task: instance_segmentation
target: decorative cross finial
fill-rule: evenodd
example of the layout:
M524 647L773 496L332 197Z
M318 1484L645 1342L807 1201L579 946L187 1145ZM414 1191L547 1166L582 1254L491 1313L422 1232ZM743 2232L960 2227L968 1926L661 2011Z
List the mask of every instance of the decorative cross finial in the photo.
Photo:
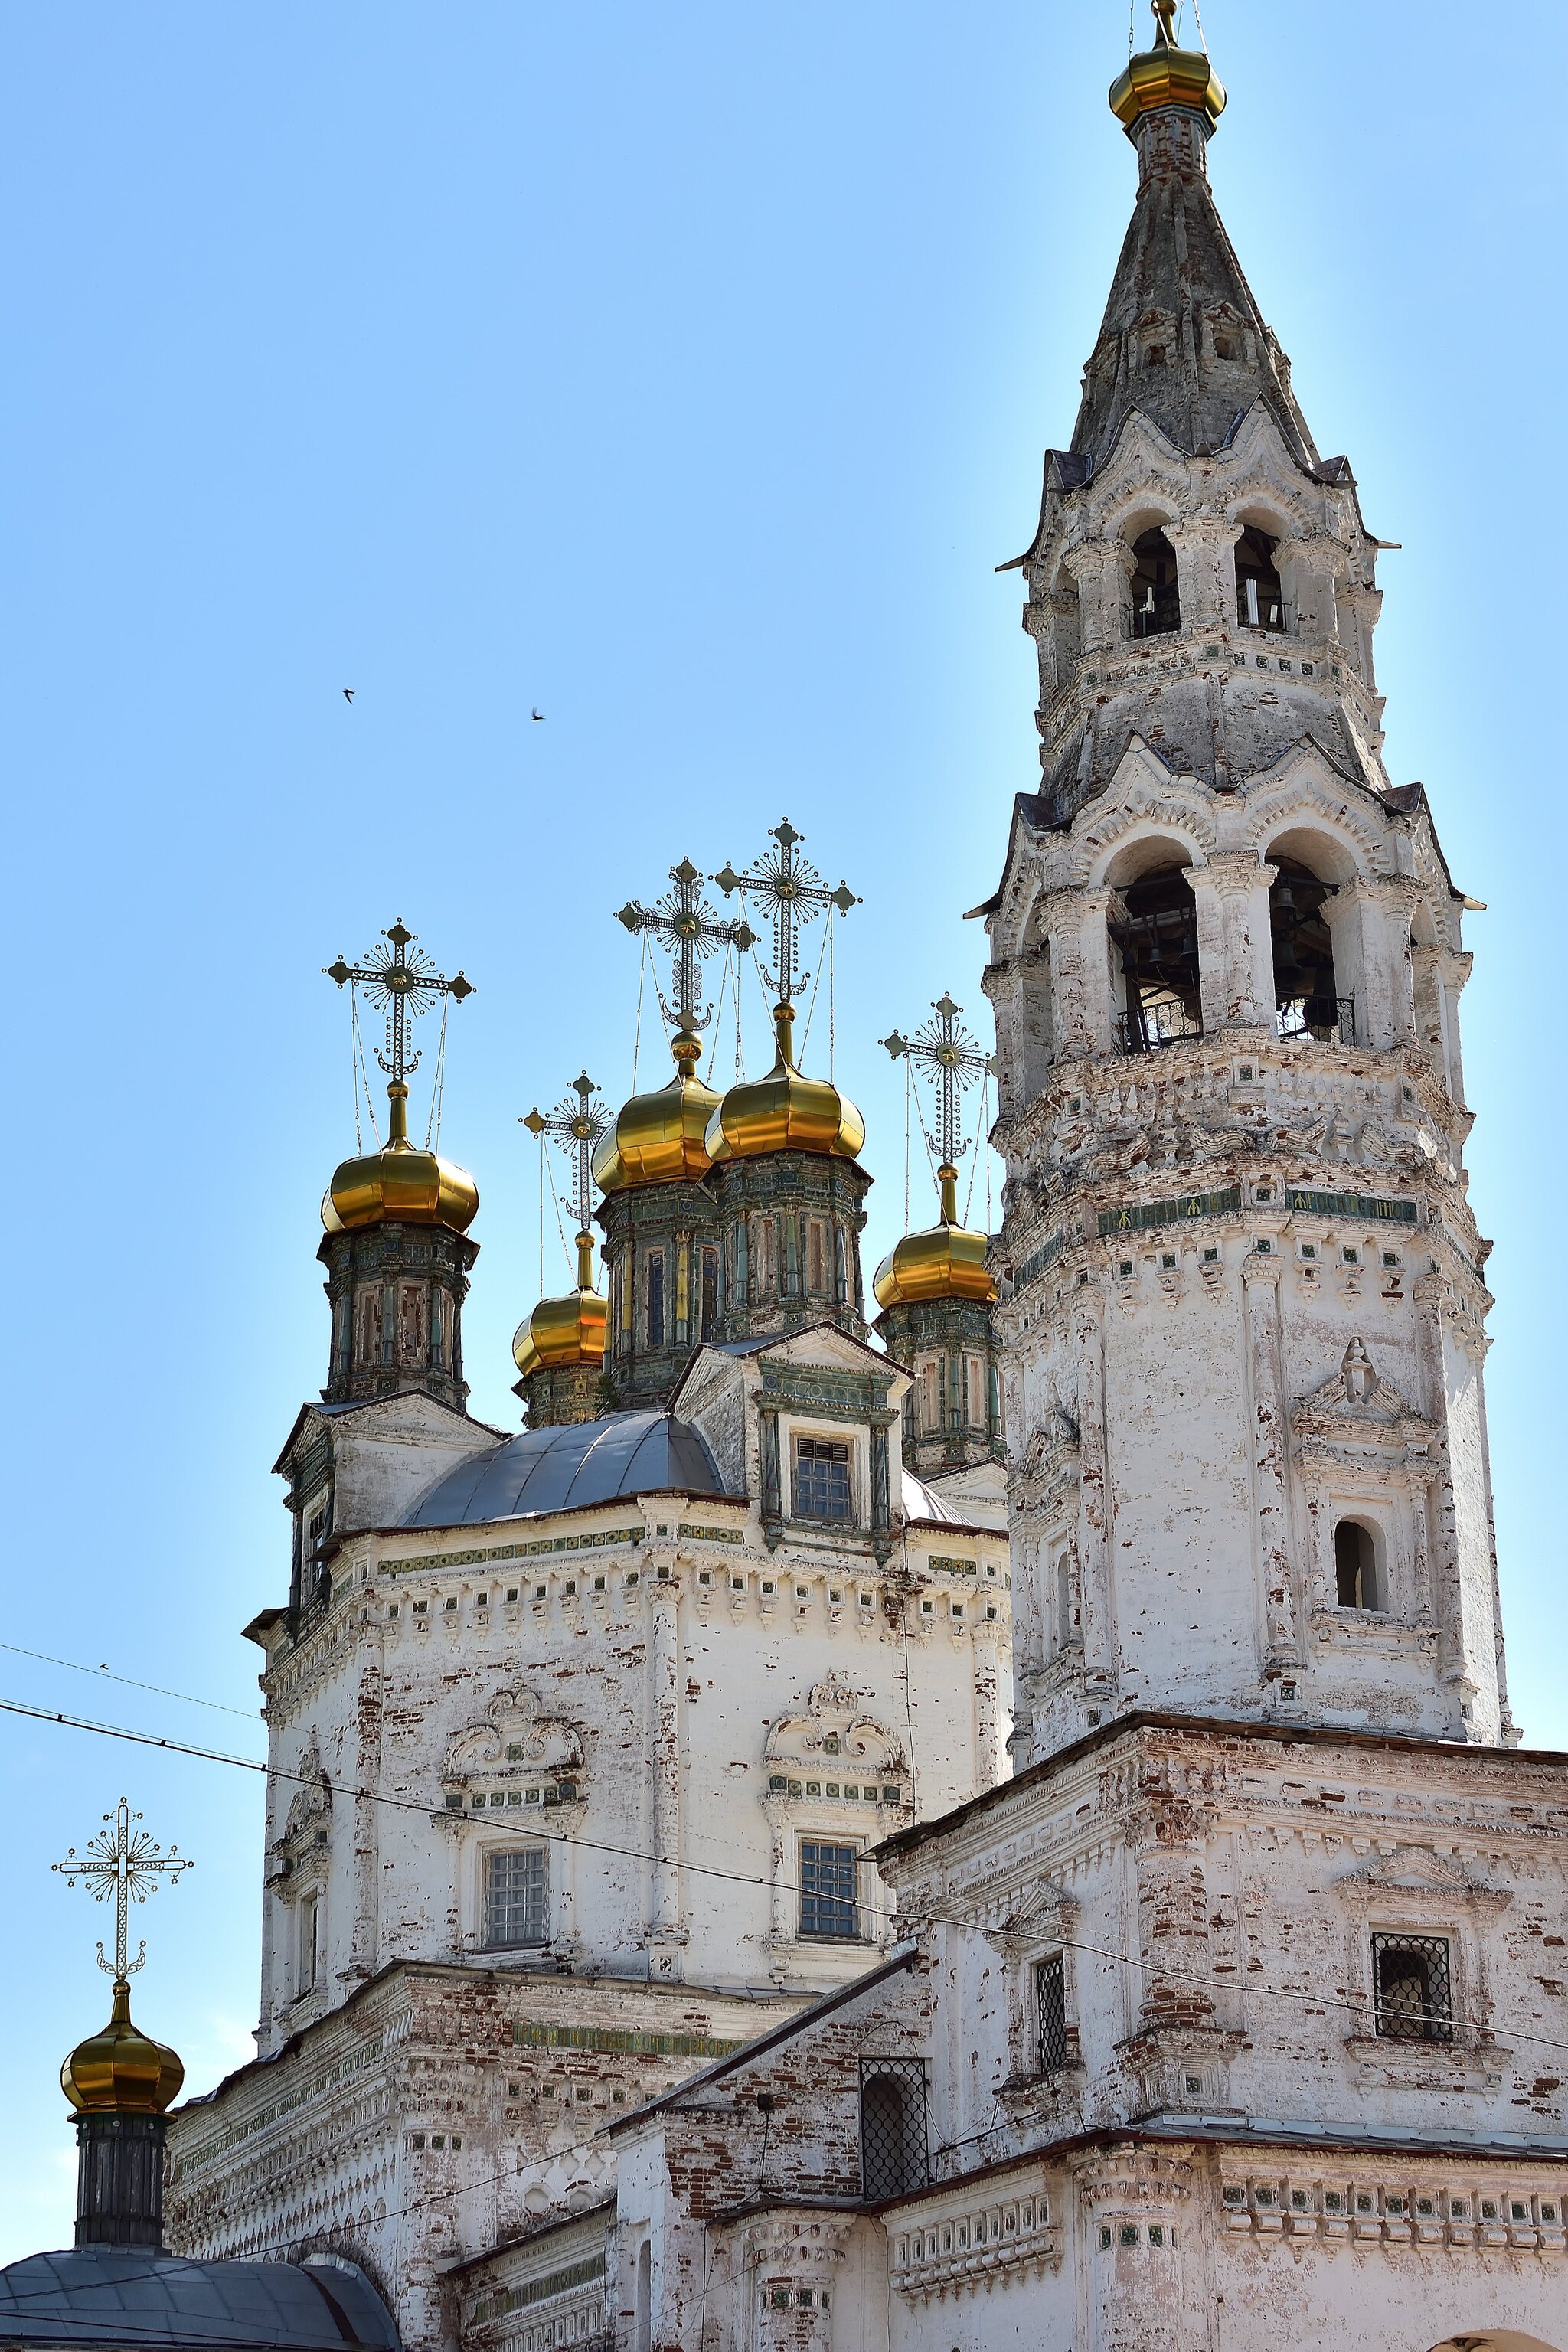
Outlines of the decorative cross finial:
M802 992L810 972L796 968L798 932L815 919L819 909L831 906L844 915L861 900L842 883L830 892L808 860L795 856L795 846L803 838L785 819L769 835L780 845L777 850L764 853L748 871L738 875L729 865L712 877L726 896L739 889L742 904L756 901L774 928L775 971L763 975L785 1007Z
M593 1237L590 1223L592 1206L592 1163L595 1149L611 1124L609 1110L584 1070L551 1114L542 1114L536 1107L519 1121L535 1137L551 1136L573 1165L572 1208L577 1220L578 1287L591 1288Z
M133 1827L143 1816L132 1811L123 1796L115 1812L103 1815L104 1823L114 1825L95 1834L80 1857L72 1846L66 1860L50 1864L73 1888L80 1878L98 1903L113 1895L116 1905L115 1957L112 1965L106 1957L101 1939L97 1946L98 1964L120 1984L144 1964L146 1946L142 1938L135 1960L128 1959L128 1908L131 1902L142 1903L156 1893L163 1876L173 1882L194 1864L172 1847L166 1856L146 1832Z
M1177 0L1152 0L1152 12L1157 19L1160 38L1163 45L1174 47L1175 44L1174 21L1177 11Z
M725 922L701 897L703 876L687 857L668 870L674 887L649 908L632 899L616 917L632 934L647 933L672 950L672 982L676 1001L673 1008L659 998L666 1018L676 1024L678 1059L695 1065L698 1053L697 1034L708 1023L701 1007L700 961L721 945L732 943L744 954L755 942L755 935L743 919ZM689 1040L689 1055L679 1055L680 1040Z
M460 1003L474 990L460 970L450 980L438 973L432 960L416 947L416 936L407 929L399 919L381 936L390 944L391 953L378 946L370 950L362 963L351 966L342 955L323 971L341 988L347 982L364 987L374 1007L385 1013L385 1048L377 1053L378 1063L395 1086L405 1085L407 1076L419 1066L419 1052L408 1050L406 1025L409 1017L420 1015L443 993Z
M928 1139L940 1155L942 1180L956 1176L957 1160L970 1147L962 1136L960 1097L981 1073L994 1070L994 1058L980 1051L978 1042L963 1029L958 1018L962 1010L946 993L932 1005L935 1017L908 1038L896 1031L882 1042L894 1058L905 1057L936 1077L939 1134Z

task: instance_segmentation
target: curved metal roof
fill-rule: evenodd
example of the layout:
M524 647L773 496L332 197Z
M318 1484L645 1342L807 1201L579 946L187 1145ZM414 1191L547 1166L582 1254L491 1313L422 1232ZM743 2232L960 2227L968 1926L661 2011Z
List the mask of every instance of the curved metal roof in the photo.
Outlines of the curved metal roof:
M171 2347L188 2352L209 2347L245 2352L399 2352L400 2339L393 2318L363 2270L338 2256L312 2256L304 2263L184 2260L153 2249L102 2245L35 2254L0 2270L0 2341L44 2346Z
M406 1528L447 1528L553 1512L670 1488L695 1495L724 1495L723 1482L706 1442L696 1429L662 1412L628 1412L597 1421L522 1432L486 1454L471 1458L441 1475L400 1523Z

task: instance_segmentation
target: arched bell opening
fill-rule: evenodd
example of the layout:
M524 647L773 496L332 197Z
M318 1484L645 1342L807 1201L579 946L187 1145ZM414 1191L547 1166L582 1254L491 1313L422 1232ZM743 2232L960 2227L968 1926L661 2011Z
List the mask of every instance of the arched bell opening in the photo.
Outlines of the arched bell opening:
M1269 888L1270 928L1275 983L1277 1034L1282 1038L1311 1036L1321 1042L1354 1043L1353 998L1341 995L1337 985L1333 938L1323 910L1334 891L1296 859L1279 855L1276 877Z
M1110 924L1119 1045L1125 1054L1151 1052L1203 1034L1196 908L1185 867L1171 863L1142 874L1119 892L1119 910Z
M1337 1601L1342 1608L1377 1612L1384 1611L1376 1540L1371 1529L1360 1520L1342 1518L1334 1527L1334 1544Z
M1134 567L1131 581L1132 635L1139 638L1179 630L1182 626L1176 557L1163 528L1155 526L1143 531L1132 542Z
M1238 625L1272 633L1284 633L1286 625L1282 586L1277 564L1277 541L1258 526L1247 525L1236 545L1235 557Z

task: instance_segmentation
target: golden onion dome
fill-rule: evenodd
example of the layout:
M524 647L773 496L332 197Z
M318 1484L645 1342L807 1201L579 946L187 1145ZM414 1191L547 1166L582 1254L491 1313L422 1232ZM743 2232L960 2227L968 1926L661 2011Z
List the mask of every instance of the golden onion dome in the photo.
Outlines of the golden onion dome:
M941 1184L941 1220L935 1227L904 1235L877 1269L872 1289L882 1308L941 1299L972 1299L987 1305L995 1301L996 1283L986 1262L987 1236L959 1225L956 1206L956 1170L946 1165L938 1171Z
M387 1144L375 1153L345 1161L337 1168L321 1204L321 1221L328 1234L395 1222L442 1225L464 1233L477 1213L479 1197L473 1178L458 1165L411 1143L406 1133L406 1085L395 1080L389 1085L390 1129Z
M1152 0L1158 31L1154 47L1131 58L1125 70L1111 83L1109 104L1130 135L1139 119L1161 107L1175 105L1203 113L1213 129L1226 103L1226 95L1205 52L1177 47L1173 31L1176 0Z
M131 2019L128 1980L119 1977L114 1981L111 2016L105 2027L79 2044L66 2059L61 2070L61 2087L71 2106L79 2112L163 2115L180 2091L185 2070L174 2050L142 2034Z
M512 1351L520 1375L525 1379L539 1370L602 1365L605 1349L608 1313L607 1301L592 1289L594 1237L585 1231L577 1234L578 1281L576 1289L562 1297L541 1301L515 1332Z
M832 1083L806 1077L795 1066L792 1039L794 1013L791 1004L781 1003L774 1011L776 1057L772 1070L760 1080L738 1083L727 1091L709 1120L704 1145L711 1161L752 1158L785 1150L856 1159L865 1141L864 1121L856 1107Z
M682 1028L671 1041L678 1076L662 1089L632 1097L622 1108L596 1151L592 1172L602 1192L616 1192L643 1185L698 1180L711 1164L704 1139L710 1118L720 1106L720 1097L694 1075L701 1044L696 1034Z

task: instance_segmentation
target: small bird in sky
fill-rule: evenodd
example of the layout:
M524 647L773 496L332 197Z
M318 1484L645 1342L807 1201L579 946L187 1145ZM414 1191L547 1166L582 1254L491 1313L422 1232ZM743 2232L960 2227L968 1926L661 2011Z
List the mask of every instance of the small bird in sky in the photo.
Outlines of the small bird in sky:
M350 688L342 689L345 701L352 705L353 701L356 690Z
M544 714L536 708L532 708L531 714L531 719L534 723L542 721Z

